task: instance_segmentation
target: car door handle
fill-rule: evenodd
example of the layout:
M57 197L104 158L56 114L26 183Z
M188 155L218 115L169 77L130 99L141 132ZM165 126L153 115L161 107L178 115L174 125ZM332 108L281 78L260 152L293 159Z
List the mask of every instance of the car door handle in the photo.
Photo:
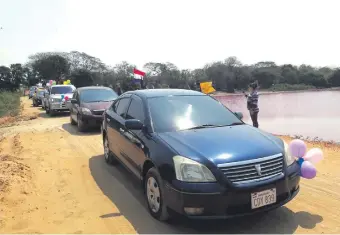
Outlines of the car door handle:
M124 131L124 129L120 128L119 130L122 134Z
M110 122L111 120L112 119L106 118L107 122Z

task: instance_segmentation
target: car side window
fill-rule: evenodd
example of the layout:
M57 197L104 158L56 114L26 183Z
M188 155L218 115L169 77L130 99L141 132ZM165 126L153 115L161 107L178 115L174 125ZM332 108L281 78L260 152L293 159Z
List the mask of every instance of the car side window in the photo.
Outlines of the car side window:
M75 91L74 94L73 98L77 100L78 103L79 101L79 95L77 91Z
M134 96L132 99L131 103L128 110L126 117L126 119L137 119L144 123L145 119L144 113L143 104L142 100L138 97Z
M111 106L110 109L114 112L115 112L116 114L117 110L119 103L120 100L116 100Z
M125 118L125 114L128 107L130 103L131 98L123 98L119 100L119 102L116 113L120 116L124 118Z
M73 94L72 99L77 100L77 93L76 90Z

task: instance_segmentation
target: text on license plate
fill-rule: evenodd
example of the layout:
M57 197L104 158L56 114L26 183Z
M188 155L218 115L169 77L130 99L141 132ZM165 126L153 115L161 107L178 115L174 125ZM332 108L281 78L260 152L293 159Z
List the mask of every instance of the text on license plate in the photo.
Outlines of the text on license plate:
M272 188L272 189L262 191L253 193L251 193L251 208L254 209L262 207L268 205L276 203L276 188Z

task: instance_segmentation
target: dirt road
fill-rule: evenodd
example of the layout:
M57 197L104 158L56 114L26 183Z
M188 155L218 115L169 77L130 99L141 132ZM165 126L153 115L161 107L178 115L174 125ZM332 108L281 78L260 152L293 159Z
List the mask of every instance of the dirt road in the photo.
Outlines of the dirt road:
M1 203L0 214L0 233L7 233L189 233L340 233L340 171L340 161L339 157L340 149L332 145L323 146L325 153L325 160L317 166L319 171L317 178L310 181L302 180L301 191L294 201L283 207L264 215L225 221L190 221L183 219L174 220L171 224L158 222L149 216L139 183L121 166L108 166L104 163L101 139L99 131L82 134L69 124L69 118L66 114L55 117L47 117L41 109L30 107L31 102L23 98L24 109L23 115L37 115L36 119L22 122L15 126L0 129L0 198Z

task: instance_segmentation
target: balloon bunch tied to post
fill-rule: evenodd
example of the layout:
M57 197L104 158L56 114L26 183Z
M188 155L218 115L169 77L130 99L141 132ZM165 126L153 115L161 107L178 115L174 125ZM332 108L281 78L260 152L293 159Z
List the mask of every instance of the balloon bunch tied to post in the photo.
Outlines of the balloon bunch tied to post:
M317 171L316 170L315 164L319 162L324 158L323 153L321 149L319 148L313 148L308 151L305 142L299 139L294 139L294 140L290 142L290 144L285 146L289 152L292 157L296 158L298 165L299 163L300 169L300 176L306 179L313 179L316 175Z

